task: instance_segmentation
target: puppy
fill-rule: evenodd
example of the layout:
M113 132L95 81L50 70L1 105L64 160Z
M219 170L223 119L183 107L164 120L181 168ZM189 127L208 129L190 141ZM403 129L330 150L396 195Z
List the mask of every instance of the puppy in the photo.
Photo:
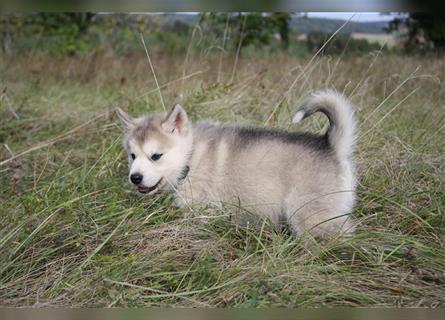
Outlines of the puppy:
M129 179L139 192L150 195L162 191L174 192L174 205L181 207L192 205L231 204L267 218L279 226L284 220L294 233L308 231L317 237L338 232L351 233L355 227L348 216L354 205L356 184L354 164L352 159L356 127L351 104L337 92L327 90L314 93L296 113L292 122L297 123L316 112L322 112L329 119L329 127L325 134L292 133L264 128L208 123L192 124L183 108L178 103L166 114L133 117L120 109L116 109L125 130L124 146L128 154L129 168Z

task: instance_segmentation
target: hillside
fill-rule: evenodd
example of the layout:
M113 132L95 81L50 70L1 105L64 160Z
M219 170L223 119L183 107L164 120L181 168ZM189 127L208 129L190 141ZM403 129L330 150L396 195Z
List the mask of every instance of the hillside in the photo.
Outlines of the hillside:
M290 28L294 31L300 33L306 33L314 31L317 31L329 33L335 31L345 23L345 20L336 19L314 18L298 17L294 17L290 23ZM389 27L388 26L388 22L383 21L367 22L356 22L350 21L342 30L341 32L346 33L353 33L351 32L364 33L379 34L386 33L385 28Z
M341 26L345 23L345 20L337 19L297 17L294 16L290 22L290 26L291 30L300 33L307 33L313 31L319 31L328 33L336 31ZM388 27L388 22L383 21L363 22L355 22L351 21L342 30L343 33L361 33L382 34L386 33L384 29ZM175 22L173 21L180 21L192 25L198 23L198 15L188 14L167 14L164 16L170 24Z

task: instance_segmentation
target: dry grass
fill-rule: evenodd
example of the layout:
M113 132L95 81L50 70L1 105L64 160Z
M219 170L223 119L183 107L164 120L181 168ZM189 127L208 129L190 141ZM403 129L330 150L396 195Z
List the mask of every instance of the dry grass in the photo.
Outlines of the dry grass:
M290 125L290 119L301 101L314 89L333 87L351 97L357 108L361 133L356 154L360 173L359 202L352 215L361 223L358 232L350 238L311 239L307 236L297 237L275 231L266 221L258 228L240 228L230 223L223 212L203 208L193 217L186 218L183 211L170 208L169 197L141 197L129 191L126 179L126 160L120 145L121 133L112 111L116 105L138 114L163 110L145 54L122 58L93 54L84 58L0 57L1 84L0 169L0 305L7 306L407 306L445 306L445 233L444 134L445 114L444 61L424 58L370 55L352 58L316 58L310 63L282 55L265 58L242 57L239 61L233 83L228 84L232 75L233 57L225 56L220 66L219 56L185 57L151 56L166 107L180 101L194 120L206 118L319 132L325 123L323 117L312 117L296 128Z

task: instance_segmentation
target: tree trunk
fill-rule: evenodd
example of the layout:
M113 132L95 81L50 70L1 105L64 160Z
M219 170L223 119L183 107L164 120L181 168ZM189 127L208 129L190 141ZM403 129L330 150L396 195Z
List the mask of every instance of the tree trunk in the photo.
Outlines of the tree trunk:
M11 33L10 16L8 15L7 14L4 18L4 29L2 32L2 42L1 40L2 51L5 53L10 53L11 45Z

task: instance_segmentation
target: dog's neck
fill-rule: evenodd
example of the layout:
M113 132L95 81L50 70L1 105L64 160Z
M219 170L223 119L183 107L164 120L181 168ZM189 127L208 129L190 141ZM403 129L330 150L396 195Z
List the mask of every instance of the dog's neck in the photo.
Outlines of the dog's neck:
M180 177L178 177L178 182L180 182L184 180L187 176L189 172L190 168L189 165L187 165L182 169Z
M182 169L181 171L181 175L177 178L177 182L180 183L184 181L188 175L190 170L190 164L194 151L194 141L192 132L190 132L190 140L191 138L190 145L190 151L188 155L186 164L185 165Z

